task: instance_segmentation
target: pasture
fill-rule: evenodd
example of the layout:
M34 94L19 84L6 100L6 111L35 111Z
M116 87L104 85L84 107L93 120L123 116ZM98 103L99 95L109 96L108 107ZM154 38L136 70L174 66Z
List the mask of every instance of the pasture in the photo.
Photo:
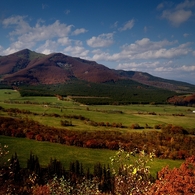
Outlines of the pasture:
M27 159L29 158L31 152L38 157L40 162L41 166L46 167L49 163L51 158L53 159L55 158L61 162L68 171L70 162L77 160L82 163L85 170L85 172L88 167L92 172L95 164L100 163L103 165L110 165L110 157L114 156L116 152L111 150L103 149L95 149L83 148L72 146L68 146L56 143L43 142L39 142L34 140L30 140L23 138L15 138L4 136L0 136L0 143L3 145L8 145L9 154L4 160L10 158L16 151L21 167L25 168L27 163ZM171 168L175 167L179 167L183 161L179 160L160 159L156 158L148 164L151 166L151 173L155 178L157 172L167 165ZM133 155L132 158L136 158Z
M7 109L10 108L17 108L21 110L27 110L34 113L37 113L38 115L29 114L28 116L23 114L18 114L14 117L27 117L34 120L46 125L55 127L62 128L60 121L63 120L59 117L48 116L48 114L57 114L61 116L68 115L74 116L72 115L82 116L96 122L122 123L124 127L123 129L117 129L120 131L129 131L131 125L136 123L143 127L146 127L146 125L151 128L158 124L171 124L184 127L185 128L195 128L195 115L192 111L195 109L192 107L165 105L146 105L142 104L136 105L118 105L120 106L112 105L89 105L91 106L82 105L77 102L71 101L71 99L66 100L60 100L56 97L21 97L19 92L11 90L0 90L0 106ZM100 130L104 131L109 129L108 127L90 126L86 124L82 121L71 118L73 126L67 127L71 130L80 130L91 131ZM0 112L0 115L5 116L9 113Z
M113 131L113 127L101 126L92 126L85 122L87 120L79 120L74 118L68 119L71 120L72 126L63 127L60 122L64 116L82 116L93 121L100 123L101 122L113 124L114 123L121 123L124 128L114 128L114 131L127 132L137 131L138 132L155 130L153 126L160 124L171 124L183 127L187 129L193 129L195 126L195 115L192 111L195 109L192 107L184 107L168 105L146 105L142 104L136 105L83 105L68 98L60 101L57 97L21 97L18 91L10 90L2 90L0 92L0 106L5 109L15 108L22 110L30 111L30 114L5 112L2 108L0 111L0 116L10 116L16 118L28 118L45 125L57 128L66 129L73 131ZM95 163L99 162L106 165L110 162L109 158L115 154L115 151L104 149L97 149L81 148L73 146L68 146L56 143L40 142L23 138L15 138L3 136L0 136L0 143L5 144L9 146L10 155L17 152L21 165L24 167L31 151L38 156L41 165L45 166L48 164L51 157L59 160L64 164L65 168L68 168L70 162L78 160L86 167L92 168ZM152 170L153 176L159 170L166 165L173 167L178 167L182 161L176 160L155 159L152 163ZM131 128L131 124L139 124L143 129L136 130ZM58 114L58 117L53 116Z

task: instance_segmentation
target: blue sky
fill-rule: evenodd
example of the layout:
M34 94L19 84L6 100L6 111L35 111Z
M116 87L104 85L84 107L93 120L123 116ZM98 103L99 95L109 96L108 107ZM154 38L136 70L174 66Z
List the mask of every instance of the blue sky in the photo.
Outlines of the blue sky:
M0 5L0 55L7 55L26 48L38 52L46 54L57 52L76 57L93 60L110 68L115 69L132 70L146 72L155 76L187 82L195 84L195 0L175 0L171 1L155 0L70 0L35 0L31 1L23 0L1 0Z

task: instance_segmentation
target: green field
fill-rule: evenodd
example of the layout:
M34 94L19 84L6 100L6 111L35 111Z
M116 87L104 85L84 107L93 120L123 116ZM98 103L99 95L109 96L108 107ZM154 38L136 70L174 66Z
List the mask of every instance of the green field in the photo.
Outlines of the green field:
M17 153L20 163L22 167L26 167L27 160L29 157L31 151L35 155L37 155L42 166L46 166L50 163L50 158L56 159L61 161L65 168L65 169L69 169L69 163L78 160L82 163L84 168L89 168L93 172L93 167L96 163L100 163L106 165L110 164L110 157L114 156L116 152L111 150L101 149L92 149L69 146L54 143L44 142L39 142L34 140L30 140L23 138L15 138L3 136L0 136L0 143L3 145L8 145L9 154L6 158L10 158L12 154ZM161 170L164 166L169 165L170 168L179 167L183 161L178 160L160 159L155 158L153 162L150 162L152 176L156 176L157 171Z
M145 128L140 131L149 131L154 130L154 125L161 124L171 124L181 126L187 129L195 129L195 116L192 112L195 108L191 107L184 107L168 105L147 105L143 104L135 105L92 105L88 106L80 104L71 100L72 99L60 101L55 97L21 97L19 92L12 90L1 89L0 92L0 106L5 109L14 108L22 110L27 110L38 115L30 114L26 114L18 113L11 116L17 118L22 118L26 117L34 120L46 125L63 129L67 129L71 131L109 131L114 129L110 127L92 126L88 124L84 123L84 121L72 118L72 122L73 126L66 127L62 127L60 122L64 115L80 115L93 121L97 122L122 123L125 128L115 128L114 131L127 132L132 132L136 130L130 128L132 124L138 123L141 126ZM67 169L71 161L78 160L83 163L87 167L92 168L95 163L99 162L103 164L107 164L110 162L109 157L115 154L114 151L103 149L90 149L45 142L40 142L23 138L16 138L0 136L0 143L9 145L10 155L17 151L17 153L22 166L25 167L27 159L29 156L31 151L39 158L41 165L45 166L48 164L51 157L60 160ZM160 159L156 159L152 164L152 172L155 176L156 172L166 165L170 165L172 167L178 167L181 163L181 161ZM10 116L8 111L7 113L0 109L0 116ZM58 114L60 117L49 116L46 114ZM146 129L146 125L151 128Z
M11 90L0 90L0 105L4 108L17 108L23 110L28 110L35 113L39 114L38 116L28 115L28 117L38 121L43 124L56 127L61 127L60 122L62 118L57 118L53 119L53 117L44 116L44 114L50 114L54 113L62 116L65 115L81 115L94 121L97 122L122 123L126 128L122 129L122 131L129 131L129 127L133 124L137 123L141 126L145 127L147 123L147 126L153 127L157 124L171 124L181 126L185 128L195 128L195 114L191 112L195 109L192 107L165 105L146 105L142 104L136 105L122 105L118 106L110 105L104 105L88 106L82 105L73 101L61 101L54 97L21 97L19 92ZM76 120L72 119L73 126L68 128L71 130L109 130L109 128L99 127L95 127L84 124L83 121ZM0 111L0 115L5 116L8 114ZM24 117L24 115L20 114L22 115L17 115L17 117ZM153 111L157 115L152 115ZM184 116L176 116L181 114Z

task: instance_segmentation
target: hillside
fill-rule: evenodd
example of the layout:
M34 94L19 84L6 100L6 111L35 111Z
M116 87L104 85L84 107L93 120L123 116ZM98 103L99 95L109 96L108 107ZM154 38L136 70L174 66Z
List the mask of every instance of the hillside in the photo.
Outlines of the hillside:
M0 84L1 88L5 88L5 86L16 87L20 91L22 95L50 95L59 94L63 96L84 96L105 97L102 103L119 102L131 103L136 102L165 102L170 97L176 95L176 93L195 93L195 86L187 83L159 78L146 73L135 71L127 71L110 69L107 67L94 61L91 61L65 55L61 53L54 53L46 55L25 49L18 52L5 56L0 56Z
M42 54L32 51L25 49L18 52L5 56L0 56L0 69L1 81L3 81L12 84L15 82L21 83L38 84L52 84L63 83L74 78L90 82L101 83L111 81L117 81L123 79L130 79L143 84L156 87L170 90L175 91L193 91L195 88L195 86L187 83L169 80L153 76L147 73L132 71L115 70L107 68L106 66L99 64L94 61L90 61L78 58L65 55L61 53L54 53L47 55Z
M63 83L74 78L84 80L90 82L96 82L100 83L112 80L118 80L119 78L118 74L106 67L95 62L91 61L84 60L79 58L75 58L59 53L55 53L48 55L44 55L33 52L27 49L15 53L1 58L0 59L0 75L2 75L2 79L7 82L11 84L15 82L21 83L38 84L50 84Z

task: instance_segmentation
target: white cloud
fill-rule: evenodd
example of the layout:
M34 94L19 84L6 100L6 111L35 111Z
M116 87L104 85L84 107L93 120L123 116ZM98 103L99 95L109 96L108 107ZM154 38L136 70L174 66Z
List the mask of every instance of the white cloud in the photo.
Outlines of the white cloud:
M47 26L43 25L38 27L38 28L36 27L32 28L29 32L19 37L19 39L23 40L24 41L30 40L33 41L40 41L49 39L59 37L64 37L68 36L68 35L71 31L72 25L67 26L66 24L62 24L57 20L52 24Z
M184 65L182 66L178 69L184 71L188 72L195 71L195 65L190 66Z
M14 16L16 17L11 17L4 20L3 19L3 23L6 28L15 26L15 29L9 35L12 37L16 35L19 35L18 40L25 42L37 41L41 41L49 39L56 37L64 37L68 35L71 31L71 28L74 26L72 25L67 25L63 23L59 23L61 22L58 20L57 20L52 24L46 26L45 24L41 25L40 19L34 27L31 27L25 20L24 22L25 17L21 16Z
M87 58L87 56L89 52L89 50L86 50L84 47L76 45L77 46L70 46L66 47L63 51L64 53L69 55L78 57L78 56L83 58Z
M190 8L194 6L195 6L195 1L193 0L185 0L184 2L177 5L176 8L177 9L181 9Z
M164 19L168 20L173 26L177 26L177 27L183 23L189 20L189 18L193 16L193 12L191 10L195 5L195 1L193 0L186 0L183 2L178 4L171 8L169 3L169 8L164 10L162 13L161 18ZM164 4L158 4L160 5L156 8L164 8Z
M72 34L74 35L78 35L84 33L88 32L87 31L86 29L82 28L78 29L75 30L75 32L74 30Z
M191 34L186 33L183 34L184 37L187 37Z
M105 52L101 52L95 53L93 57L91 58L94 60L114 61L129 60L133 60L138 59L138 60L142 59L146 60L157 59L167 59L178 58L185 55L190 54L191 50L189 47L190 43L187 43L172 47L171 46L178 43L179 42L175 41L170 42L166 40L159 41L155 42L147 38L143 38L143 39L135 41L134 43L127 45L127 44L122 46L120 51L119 53L115 53L111 55L110 54Z
M173 70L173 68L171 67L161 66L157 68L153 71L156 72L161 72L159 73L166 72L172 72ZM162 77L163 77L163 76L162 75Z
M128 23L127 21L123 27L119 28L119 31L125 31L133 28L135 22L133 18L132 20L129 20Z
M8 55L23 49L26 48L31 48L36 44L33 42L24 42L19 40L17 41L12 43L8 48L3 51L2 50L3 55Z
M113 45L113 33L108 33L106 34L102 34L96 37L94 36L91 38L87 40L87 44L91 47L95 48L98 47L107 47L111 45L112 43Z
M45 43L40 46L36 49L36 52L39 52L44 54L48 54L53 53L57 51L58 43L55 41L50 40L46 40Z
M27 16L13 16L8 18L7 18L3 20L2 24L3 24L5 28L11 27L15 27L15 30L9 33L10 36L19 35L26 33L31 29L30 25L23 19L27 18Z
M187 21L192 15L192 11L188 10L189 11L183 10L177 10L173 12L174 11L165 10L164 12L163 10L162 17L162 18L166 19L171 22L174 26L178 26L183 23Z
M63 38L59 38L57 41L59 44L63 46L71 44L71 40L67 37L61 37Z
M94 54L92 58L92 60L99 61L103 61L101 60L106 61L114 61L114 57L113 59L112 57L109 53L105 52L99 52L95 54Z
M157 67L160 63L159 61L154 61L156 62L144 62L136 63L138 62L123 63L119 63L119 66L118 64L117 69L130 70L134 70L134 71L136 70L145 69L149 70L147 69L153 69Z
M43 20L39 19L35 25L31 26L27 21L27 16L14 16L3 20L3 24L5 28L10 28L13 30L9 34L10 39L12 43L8 48L0 52L6 55L20 50L26 48L32 49L32 48L38 52L48 54L48 53L57 51L60 46L69 46L72 44L76 45L72 47L71 53L77 56L85 56L88 52L82 46L82 42L78 40L73 40L69 39L69 35L76 35L87 32L87 30L83 28L77 29L71 33L73 25L67 25L57 20L53 23L46 25ZM108 33L107 37L108 39L109 35ZM82 54L80 55L79 50Z

